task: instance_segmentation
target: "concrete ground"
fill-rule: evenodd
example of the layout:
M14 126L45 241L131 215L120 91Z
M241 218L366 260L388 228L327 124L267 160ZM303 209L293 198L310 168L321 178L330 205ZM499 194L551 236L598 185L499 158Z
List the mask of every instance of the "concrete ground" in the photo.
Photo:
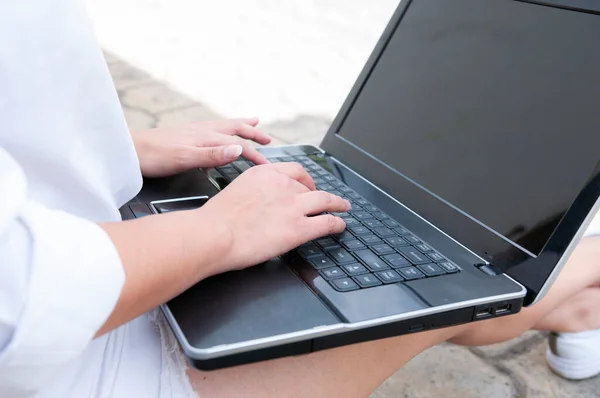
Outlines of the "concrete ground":
M130 128L139 129L206 119L257 115L261 117L263 128L274 136L276 144L302 142L318 144L397 3L391 0L368 2L364 0L305 0L293 2L284 0L254 0L219 2L180 0L87 0ZM526 397L600 397L600 378L579 382L568 382L552 374L545 364L546 339L544 334L531 332L513 341L495 346L468 349L444 344L425 352L393 376L373 394L373 398L487 397L491 398Z

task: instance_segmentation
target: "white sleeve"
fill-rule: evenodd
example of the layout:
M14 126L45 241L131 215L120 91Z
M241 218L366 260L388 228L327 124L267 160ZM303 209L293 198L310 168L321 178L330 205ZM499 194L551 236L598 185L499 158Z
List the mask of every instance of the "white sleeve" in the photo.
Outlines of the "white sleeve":
M79 355L111 313L123 287L125 277L120 258L109 236L95 223L43 207L28 198L26 178L21 168L7 152L0 148L0 397L24 397L32 395L66 365Z

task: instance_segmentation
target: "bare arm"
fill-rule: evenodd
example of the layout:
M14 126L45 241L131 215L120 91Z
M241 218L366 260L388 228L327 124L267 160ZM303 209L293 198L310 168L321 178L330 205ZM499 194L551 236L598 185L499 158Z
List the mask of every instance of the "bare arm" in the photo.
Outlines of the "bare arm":
M246 172L227 188L204 205L201 209L150 216L136 220L102 225L117 248L125 270L126 279L124 287L114 310L97 334L103 334L168 300L206 277L222 272L254 265L287 251L309 240L331 233L341 232L346 227L342 219L329 215L305 217L327 211L346 211L350 205L339 197L323 192L314 191L314 182L298 164L275 164L256 167Z
M231 243L225 228L221 228L213 223L199 211L185 211L144 217L140 219L116 223L101 224L115 245L124 266L126 280L123 290L112 314L98 332L97 336L109 331L167 301L199 281L217 272L218 255L225 252ZM203 229L200 225L211 225L211 229Z

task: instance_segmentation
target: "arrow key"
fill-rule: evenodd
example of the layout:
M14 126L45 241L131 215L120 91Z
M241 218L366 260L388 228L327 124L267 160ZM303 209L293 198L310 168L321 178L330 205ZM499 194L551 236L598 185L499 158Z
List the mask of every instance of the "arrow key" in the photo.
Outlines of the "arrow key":
M348 278L340 278L342 279L337 279L330 281L331 285L337 290L343 292L359 289L359 287L352 279Z

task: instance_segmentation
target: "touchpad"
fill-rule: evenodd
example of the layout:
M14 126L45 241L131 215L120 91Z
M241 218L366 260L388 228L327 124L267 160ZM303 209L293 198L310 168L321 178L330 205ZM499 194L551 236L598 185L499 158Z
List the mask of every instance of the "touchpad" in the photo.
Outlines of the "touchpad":
M320 326L337 324L341 321L320 301L288 267L282 260L274 259L266 263L243 270L218 275L204 280L168 303L169 308L181 330L190 344L197 348L205 349L219 345L236 343L288 333L311 329Z
M210 199L206 196L200 196L196 197L182 198L154 201L149 204L155 209L157 213L166 213L174 211L192 210L198 208L202 206Z

